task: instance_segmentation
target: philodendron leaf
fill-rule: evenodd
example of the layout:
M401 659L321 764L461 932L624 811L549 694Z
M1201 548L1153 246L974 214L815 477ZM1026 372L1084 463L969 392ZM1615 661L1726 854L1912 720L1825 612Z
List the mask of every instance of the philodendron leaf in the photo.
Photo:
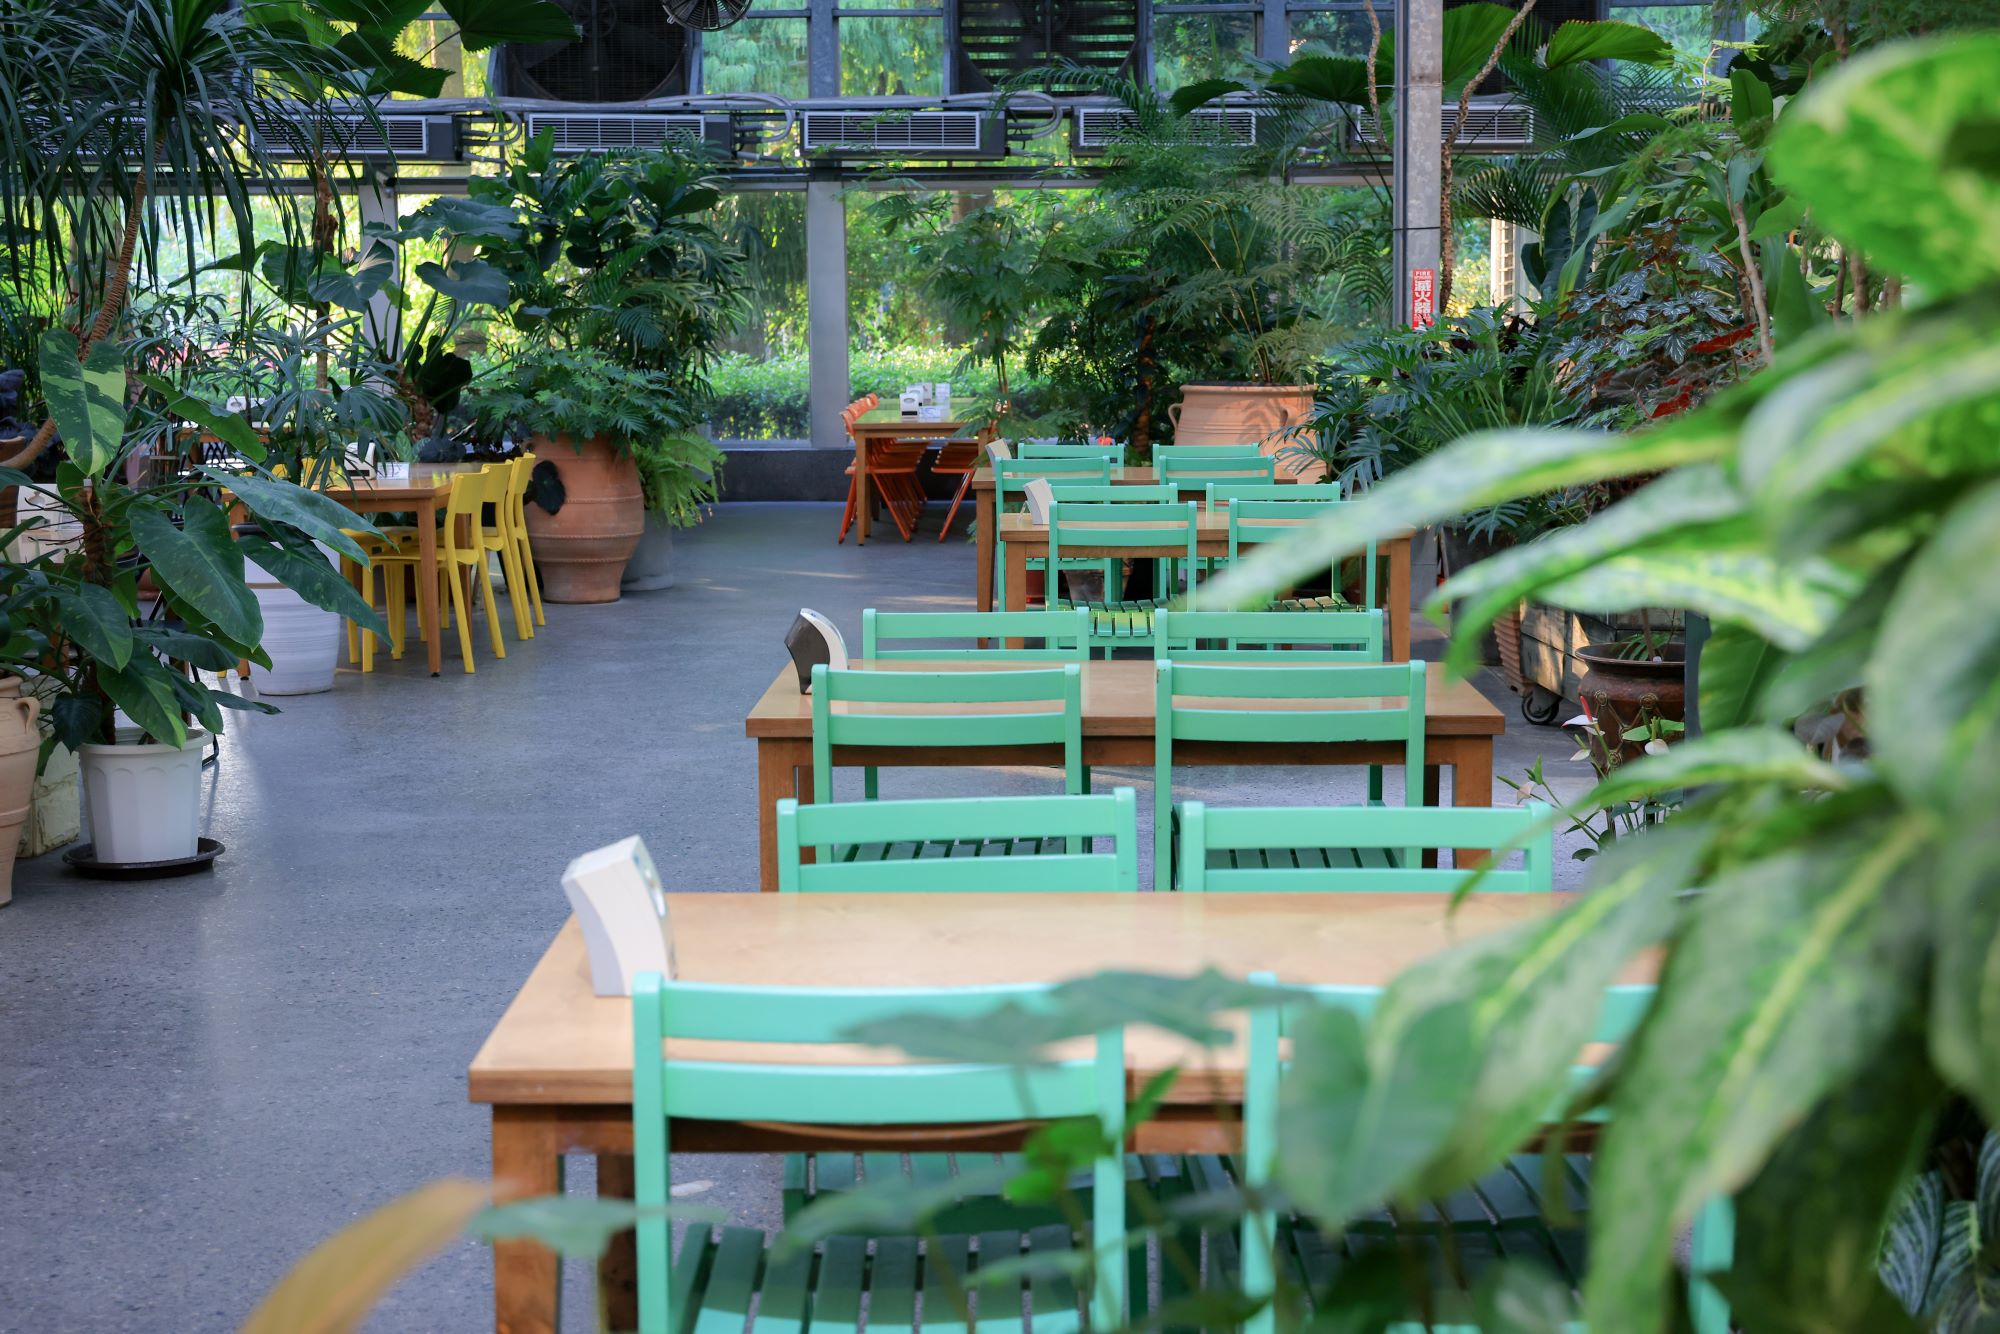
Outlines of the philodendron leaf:
M165 411L170 415L194 423L226 443L244 457L254 461L261 461L266 455L266 448L246 419L240 414L218 410L202 400L184 392L162 377L148 375L139 377L145 384L166 399Z
M1673 1236L1707 1200L1733 1192L1757 1173L1776 1142L1826 1094L1863 1075L1890 1035L1902 1029L1921 975L1925 951L1922 894L1929 870L1926 824L1916 820L1858 820L1831 809L1786 849L1734 867L1705 887L1671 957L1651 1013L1627 1047L1594 1171L1585 1315L1590 1328L1644 1334L1664 1328Z
M1835 1093L1786 1138L1756 1178L1737 1198L1733 1257L1728 1273L1717 1277L1737 1322L1747 1329L1776 1334L1822 1334L1830 1329L1914 1334L1918 1327L1878 1274L1885 1224L1909 1175L1920 1166L1943 1090L1930 1070L1916 1025L1908 1024L1876 1053L1863 1075Z
M1622 843L1598 863L1592 889L1567 910L1447 952L1411 968L1386 991L1365 1027L1346 1007L1312 1013L1294 1032L1294 1070L1284 1087L1278 1177L1290 1196L1330 1229L1389 1198L1423 1198L1474 1177L1532 1136L1569 1086L1572 1062L1594 1030L1605 990L1639 951L1669 929L1675 896L1692 878L1710 831L1694 825L1657 830Z
M111 589L85 580L60 592L58 606L59 622L78 647L97 661L121 670L132 657L133 641L130 615Z
M434 289L457 302L498 306L507 305L510 289L507 274L492 264L477 260L462 260L443 265L427 261L416 266L416 275Z
M263 627L260 610L245 582L242 551L237 547L226 515L210 501L193 496L184 504L183 526L177 527L164 512L136 503L129 509L131 530L139 548L152 567L155 579L235 642L251 646L260 643Z
M357 590L313 548L306 554L264 539L246 538L240 543L245 557L309 602L384 637L391 633L382 612L364 601Z
M290 525L354 560L366 563L365 551L344 529L374 535L375 529L366 520L318 492L284 481L207 469L207 475L230 490L252 513L265 520Z
M1852 786L1851 774L1818 758L1786 730L1744 727L1715 731L1668 747L1664 754L1645 756L1619 767L1576 803L1578 809L1599 809L1682 788L1715 785L1776 784L1795 789L1838 791Z
M1579 573L1538 590L1539 599L1570 610L1601 612L1670 605L1700 612L1718 623L1738 622L1781 648L1798 650L1822 633L1860 582L1852 574L1822 559L1784 562L1756 549L1678 549L1642 550L1607 558Z
M173 685L173 676L153 658L141 655L130 661L124 670L113 670L100 665L96 677L98 685L118 708L152 740L177 746L184 744L187 738L185 724L180 714L180 702Z
M1711 733L1748 725L1757 719L1768 688L1790 660L1788 655L1755 633L1736 624L1717 627L1700 651L1698 682L1698 715L1702 731Z
M1447 663L1456 676L1470 674L1480 635L1498 615L1542 587L1584 571L1608 557L1645 545L1700 544L1718 526L1745 514L1747 507L1722 469L1716 465L1695 465L1675 470L1584 523L1560 529L1535 542L1508 548L1472 565L1445 584L1430 601L1432 607L1459 602L1453 621L1453 636Z
M1968 496L1947 514L1942 525L1911 561L1885 612L1865 674L1870 712L1870 742L1882 771L1913 806L1970 815L1979 824L1992 818L2000 792L2000 614L2000 484L1994 482Z
M907 1235L919 1232L938 1214L965 1199L998 1193L1017 1168L1004 1160L989 1159L980 1164L968 1157L959 1175L935 1180L898 1175L884 1182L873 1181L849 1191L822 1191L812 1204L789 1220L773 1247L774 1259L810 1247L830 1236L879 1235Z
M1930 1033L1931 1054L1939 1070L1972 1096L1991 1122L2000 1125L2000 838L1990 817L1974 826L1958 826L1940 864L1937 888L1937 925Z
M87 475L95 476L111 465L120 450L124 431L126 383L122 347L108 338L94 343L85 357L79 359L77 337L67 329L47 329L41 336L39 358L43 393L70 460Z
M471 1181L450 1179L434 1182L386 1204L323 1242L291 1268L246 1320L238 1334L337 1334L359 1328L378 1300L401 1276L456 1238L487 1198L487 1188Z
M2000 174L1951 152L1955 131L1964 124L2000 122L2000 33L1967 31L1929 39L1889 43L1818 76L1779 118L1769 146L1770 171L1778 182L1805 200L1817 225L1870 257L1871 265L1906 274L1932 292L1964 291L2000 279Z
M1353 504L1337 507L1293 536L1266 544L1196 592L1195 604L1214 609L1266 604L1274 592L1365 548L1418 527L1449 520L1470 510L1564 487L1722 459L1735 448L1732 412L1713 407L1662 427L1626 435L1544 429L1486 432L1469 436L1391 476Z

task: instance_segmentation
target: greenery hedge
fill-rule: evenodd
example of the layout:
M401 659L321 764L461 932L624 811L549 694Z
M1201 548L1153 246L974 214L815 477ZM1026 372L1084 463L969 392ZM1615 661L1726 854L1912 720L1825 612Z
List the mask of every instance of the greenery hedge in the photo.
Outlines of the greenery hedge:
M808 355L804 351L763 359L732 353L719 360L712 374L711 436L715 439L809 439L810 368ZM922 381L952 383L955 396L991 400L996 383L991 367L958 369L962 353L956 348L937 346L852 351L850 359L851 397L873 390L889 401L907 385ZM1041 386L1029 376L1010 374L1011 394L1019 410L1033 413Z

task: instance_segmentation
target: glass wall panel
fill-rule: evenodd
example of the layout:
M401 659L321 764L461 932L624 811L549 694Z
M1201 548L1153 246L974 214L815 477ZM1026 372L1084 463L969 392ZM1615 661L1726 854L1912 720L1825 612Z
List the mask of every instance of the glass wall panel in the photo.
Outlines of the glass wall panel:
M762 93L794 99L809 96L809 79L807 19L801 18L755 18L754 13L725 30L703 33L702 76L705 93Z
M1241 77L1249 73L1256 54L1258 33L1257 15L1253 12L1214 10L1178 10L1167 12L1156 10L1153 28L1153 72L1155 86L1167 92L1204 79Z
M1366 12L1358 7L1319 11L1295 11L1290 14L1290 52L1297 54L1310 44L1319 52L1365 59L1371 40L1371 31ZM1394 36L1395 12L1392 3L1380 2L1375 5L1378 20L1386 42Z
M841 94L862 96L933 96L943 92L943 21L940 15L903 17L844 17L838 20L841 55Z

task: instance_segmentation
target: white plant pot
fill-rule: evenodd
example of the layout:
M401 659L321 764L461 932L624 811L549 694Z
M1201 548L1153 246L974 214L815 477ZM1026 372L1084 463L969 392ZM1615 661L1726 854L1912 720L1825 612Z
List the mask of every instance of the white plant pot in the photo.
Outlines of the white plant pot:
M261 695L295 695L324 692L333 687L343 635L342 618L310 603L283 585L254 583L249 586L257 599L264 623L262 645L273 663L269 670L252 663L250 679Z
M202 760L209 737L204 730L192 728L185 746L162 744L84 744L79 755L95 859L108 863L159 862L193 857L198 850Z
M646 513L645 527L636 551L627 564L621 583L623 591L653 591L670 587L674 584L673 553L674 529L663 516L650 511Z

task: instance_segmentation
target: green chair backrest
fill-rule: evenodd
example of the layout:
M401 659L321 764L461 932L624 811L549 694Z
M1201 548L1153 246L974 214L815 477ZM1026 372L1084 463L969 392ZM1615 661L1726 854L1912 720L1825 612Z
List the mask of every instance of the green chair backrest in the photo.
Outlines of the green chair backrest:
M1161 447L1155 451L1156 462L1169 456L1183 458L1206 457L1239 457L1264 453L1262 444L1258 442L1227 444L1177 444Z
M1269 662L1298 664L1309 661L1381 663L1384 655L1385 615L1379 608L1362 611L1287 610L1227 612L1162 609L1154 613L1154 656L1195 663Z
M1207 485L1219 481L1232 482L1275 481L1276 458L1260 453L1188 456L1175 449L1160 451L1155 466L1155 474L1160 482L1205 493Z
M1301 495L1277 499L1249 498L1231 501L1227 507L1229 536L1229 560L1236 560L1244 547L1285 538L1314 523L1319 516L1351 502L1341 500L1337 494L1312 494L1322 488L1300 487ZM1377 547L1372 539L1366 547L1363 559L1364 606L1375 606L1377 599Z
M1081 734L1081 666L1073 662L1054 667L982 671L915 671L833 670L822 663L812 672L813 760L816 802L833 802L832 757L834 748L1006 748L1026 746L1061 746L1067 793L1084 791Z
M1284 1043L1304 1015L1320 1008L1346 1011L1364 1022L1371 1016L1383 992L1372 987L1286 987L1301 999L1282 1005L1250 1009L1243 1114L1243 1181L1250 1194L1268 1190L1273 1179L1278 1145L1281 1087L1290 1065L1284 1058ZM1274 1211L1246 1212L1240 1236L1240 1280L1245 1298L1268 1299L1277 1289L1273 1265L1278 1239L1278 1218ZM1606 989L1589 1042L1620 1043L1628 1038L1653 1002L1655 988L1650 985L1615 985ZM1713 1305L1704 1315L1699 1293L1704 1284L1696 1281L1695 1327L1699 1334L1727 1334L1727 1305ZM1269 1303L1242 1323L1242 1334L1273 1334L1277 1322ZM1727 1204L1709 1207L1697 1222L1697 1251L1702 1247L1701 1233L1727 1221ZM1478 1334L1476 1325L1440 1324L1428 1327L1436 1334ZM1252 974L1252 983L1278 985L1273 974ZM1592 1072L1579 1067L1572 1080L1580 1085ZM1565 1334L1584 1334L1580 1323L1565 1324ZM1417 1330L1415 1325L1396 1324L1392 1331ZM1551 1120L1560 1120L1564 1109L1551 1108Z
M997 511L1005 511L1010 499L1017 499L1028 481L1044 477L1053 483L1062 480L1110 484L1113 463L1111 459L1099 457L1017 459L995 460L994 471Z
M1121 786L1109 794L866 802L803 806L788 798L777 803L780 892L1134 892L1138 889L1136 799L1133 789ZM918 846L919 855L910 859L801 861L803 846L909 844ZM1028 855L1007 855L1005 846L1039 840L1043 846ZM1109 839L1107 851L1098 852L1091 840Z
M872 661L917 660L962 660L1003 662L1048 661L1083 663L1089 659L1090 618L1087 609L1010 612L894 612L870 608L862 612L862 659ZM1041 642L1039 647L1005 648L1008 638ZM973 641L968 645L938 646L933 640ZM978 647L981 640L993 641L991 647ZM921 640L920 647L907 646Z
M1091 1057L1029 1067L975 1063L825 1064L676 1058L665 1050L668 1039L817 1046L849 1043L852 1028L887 1018L931 1017L972 1022L1004 1005L1046 1006L1049 988L1043 985L954 988L788 988L668 981L654 973L635 978L633 993L633 1121L640 1321L642 1334L679 1330L683 1295L670 1288L672 1224L661 1212L671 1203L671 1129L676 1120L864 1125L979 1124L1093 1118L1111 1144L1124 1132L1126 1074L1122 1031L1099 1032ZM1090 1323L1102 1331L1120 1327L1125 1319L1125 1173L1122 1155L1110 1154L1094 1164L1091 1243L1097 1257Z
M1057 491L1049 519L1049 555L1052 567L1063 558L1063 547L1068 546L1073 554L1093 559L1120 555L1127 551L1166 547L1182 548L1170 559L1185 559L1191 567L1197 556L1199 511L1195 503L1097 503L1068 501Z
M1105 484L1077 481L1051 481L1052 496L1061 501L1096 503L1142 504L1179 503L1180 494L1177 488L1165 485L1145 484Z
M1091 442L1024 442L1015 445L1015 458L1020 459L1041 459L1099 457L1109 460L1115 465L1122 465L1127 449L1124 443L1102 444Z
M1421 805L1423 784L1426 666L1421 662L1373 665L1337 664L1297 666L1197 664L1161 659L1156 662L1154 888L1172 888L1173 847L1172 768L1174 746L1184 742L1270 743L1399 743L1403 753L1405 805ZM1345 707L1322 707L1334 701L1353 701Z
M1495 864L1478 883L1482 892L1549 892L1553 890L1554 829L1548 806L1533 801L1516 808L1212 807L1190 801L1180 811L1180 885L1183 892L1455 892L1472 878L1474 870L1423 866L1412 858L1368 866L1315 864L1314 849L1392 850L1465 848L1493 850L1497 859L1509 846L1520 848L1519 868ZM1209 866L1210 852L1236 853L1231 866Z
M1295 483L1259 480L1245 481L1225 481L1210 482L1207 489L1207 503L1210 509L1240 499L1320 499L1312 494L1313 488Z

